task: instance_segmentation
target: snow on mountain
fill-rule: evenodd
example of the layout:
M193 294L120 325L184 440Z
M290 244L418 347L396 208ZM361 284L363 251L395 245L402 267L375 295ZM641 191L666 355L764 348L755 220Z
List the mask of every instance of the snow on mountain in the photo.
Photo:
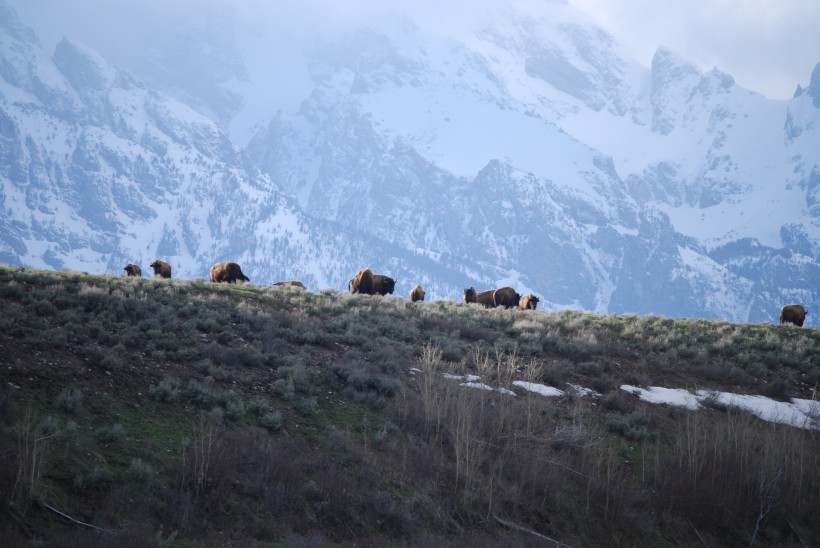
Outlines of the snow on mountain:
M3 216L0 261L119 272L127 260L171 259L180 275L204 276L214 260L236 259L254 281L302 277L309 287L345 287L348 276L365 264L398 278L397 294L421 282L430 298L460 299L461 288L507 285L540 295L545 307L724 318L739 321L775 321L780 305L793 301L813 305L820 296L820 125L820 65L791 101L772 101L740 87L718 68L703 74L673 52L660 47L649 68L632 62L613 39L565 1L552 1L525 12L516 2L482 4L460 19L441 21L429 14L378 11L365 24L349 18L326 33L322 17L247 18L249 6L205 5L191 23L172 32L168 23L154 29L152 47L132 52L127 72L71 38L61 40L50 58L10 8L0 4L0 145Z
M170 261L176 275L206 277L211 264L227 258L241 261L246 272L259 283L300 277L310 287L341 287L365 259L366 251L375 250L386 256L394 255L385 244L352 235L341 238L341 231L330 223L311 219L266 176L253 167L216 123L169 96L146 87L136 77L107 63L97 52L68 39L60 41L51 59L44 55L34 37L12 17L2 20L3 66L3 84L0 99L0 138L3 161L0 174L2 203L0 261L56 269L67 267L94 272L120 273L127 262L136 262L145 268L156 256Z

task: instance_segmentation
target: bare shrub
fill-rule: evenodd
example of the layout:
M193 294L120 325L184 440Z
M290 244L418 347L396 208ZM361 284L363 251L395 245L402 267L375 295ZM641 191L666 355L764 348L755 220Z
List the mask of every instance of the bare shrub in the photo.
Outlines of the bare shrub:
M195 497L203 494L211 484L211 467L212 463L223 449L222 443L223 421L223 411L219 408L215 408L209 412L200 412L197 423L193 430L192 437L183 441L182 448L182 468L179 483L181 487L190 487Z
M685 419L675 433L672 451L659 457L656 483L665 495L667 506L699 528L720 530L732 524L731 534L752 544L767 525L789 531L796 524L807 524L816 518L816 509L820 501L820 459L815 444L806 441L815 434L792 427L760 421L747 413L730 410L722 413L687 412Z
M15 454L16 464L16 478L9 498L9 502L22 506L24 510L28 508L29 503L41 492L43 475L48 466L49 447L52 440L58 435L59 431L51 427L44 429L37 424L37 420L30 404L21 420L15 424L14 429L17 445Z

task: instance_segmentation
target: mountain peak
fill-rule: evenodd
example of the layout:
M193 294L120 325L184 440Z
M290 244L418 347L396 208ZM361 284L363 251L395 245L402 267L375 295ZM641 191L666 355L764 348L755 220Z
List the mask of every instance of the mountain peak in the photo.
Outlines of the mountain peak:
M818 63L813 70L812 73L809 86L806 92L811 96L813 100L813 104L816 108L820 108L820 63Z
M16 10L0 1L0 31L7 34L17 41L39 46L39 41L33 30L23 24L18 17Z
M666 76L670 79L674 78L679 81L689 76L699 76L700 74L696 67L668 48L661 46L656 50L651 62L651 68L654 82L657 76Z
M92 90L98 92L103 91L111 87L117 78L117 71L95 51L84 45L64 37L56 46L54 56L54 62L76 90Z

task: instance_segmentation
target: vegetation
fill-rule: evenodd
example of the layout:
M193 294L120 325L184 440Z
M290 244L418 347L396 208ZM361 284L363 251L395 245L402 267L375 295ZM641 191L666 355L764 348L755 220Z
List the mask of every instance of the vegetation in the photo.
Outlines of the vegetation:
M622 384L725 390L787 399L815 397L820 378L820 329L622 315L489 309L446 302L411 303L406 300L241 284L213 284L198 280L155 280L0 267L0 453L6 465L0 469L0 539L4 545L181 545L262 543L318 546L338 544L551 544L547 539L570 545L820 545L820 432L763 422L744 412L716 405L697 411L646 404L619 388ZM547 398L512 386L516 379L566 388L565 396ZM514 390L515 394L465 387L444 375L478 374L482 384ZM582 396L569 385L594 389L598 397Z

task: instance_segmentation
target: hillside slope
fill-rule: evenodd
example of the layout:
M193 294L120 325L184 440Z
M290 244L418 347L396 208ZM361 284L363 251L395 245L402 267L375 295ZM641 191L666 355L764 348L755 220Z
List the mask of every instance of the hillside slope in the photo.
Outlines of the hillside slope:
M572 545L707 544L816 544L820 538L815 512L820 500L820 432L816 405L803 429L762 420L708 397L697 410L644 403L623 385L718 390L797 401L815 398L820 376L818 329L664 318L488 309L442 301L411 303L402 299L320 293L251 284L218 285L196 280L139 279L0 267L0 431L2 455L0 534L5 545L152 544L284 542L289 545L366 544L540 543L544 536Z

